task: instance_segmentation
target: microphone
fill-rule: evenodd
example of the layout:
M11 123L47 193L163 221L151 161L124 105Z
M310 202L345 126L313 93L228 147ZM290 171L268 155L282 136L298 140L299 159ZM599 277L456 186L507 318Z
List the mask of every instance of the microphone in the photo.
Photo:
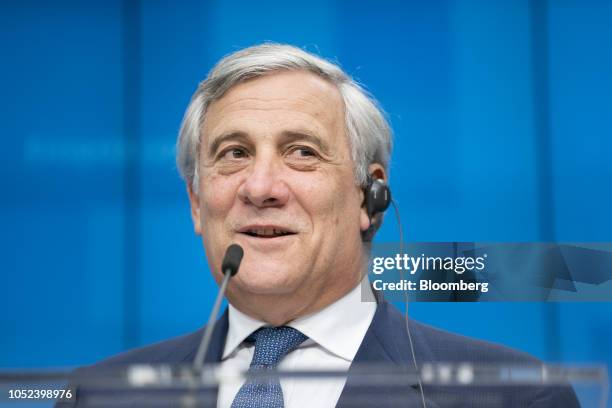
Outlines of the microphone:
M222 263L221 270L224 276L216 299L207 324L193 364L194 370L201 370L203 365L204 359L209 347L210 342L223 296L225 295L226 289L230 278L237 274L244 252L241 246L232 243L227 249Z
M232 276L236 275L238 271L244 252L241 246L235 244L231 244L227 249L223 260L221 269L224 275L228 273Z

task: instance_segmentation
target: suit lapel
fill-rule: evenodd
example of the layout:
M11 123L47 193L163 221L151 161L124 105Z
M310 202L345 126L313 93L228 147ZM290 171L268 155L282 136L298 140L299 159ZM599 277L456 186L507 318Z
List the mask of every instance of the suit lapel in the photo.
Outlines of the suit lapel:
M209 348L205 356L204 361L205 364L218 365L221 361L226 341L229 324L228 313L228 309L226 309L223 314L217 322L213 331ZM203 406L210 407L216 407L217 403L219 388L218 390L218 384L205 391L205 398L209 403ZM193 361L202 336L198 336L198 344L194 349L189 361ZM201 330L203 336L204 330Z
M354 406L373 406L380 407L413 406L418 407L422 405L421 396L418 386L418 382L406 380L405 384L391 386L387 384L364 384L363 374L358 380L356 376L357 372L362 373L369 366L389 367L393 369L410 371L413 367L413 360L403 317L387 303L383 301L379 303L372 322L353 361L349 370L346 383L338 402L337 407L348 408ZM431 403L427 402L427 407L432 407Z
M228 310L226 309L222 316L217 320L206 355L204 359L204 364L218 365L220 363L225 345L228 328ZM179 350L177 354L170 359L167 363L174 364L179 364L187 366L193 363L205 329L204 327L194 334L187 345ZM199 390L197 400L199 407L205 407L209 408L216 407L218 395L218 385L216 384L208 388L203 388ZM155 404L148 396L138 396L126 402L124 406L132 408L148 407Z
M221 362L229 325L228 310L226 309L222 315L217 321L215 326L207 352L204 359L204 364L217 364ZM197 336L194 337L194 341L189 348L189 353L181 361L186 364L193 363L204 332L204 328L201 328Z
M228 311L226 309L222 316L217 321L211 339L208 351L205 356L204 363L216 365L221 361L227 335L228 327ZM184 346L179 348L176 353L169 357L163 364L176 364L188 366L193 363L204 332L204 327L192 336ZM136 393L126 395L120 400L113 402L114 406L134 408L147 407L159 404L159 398L149 393ZM218 394L218 384L211 387L202 389L198 393L198 407L216 407Z

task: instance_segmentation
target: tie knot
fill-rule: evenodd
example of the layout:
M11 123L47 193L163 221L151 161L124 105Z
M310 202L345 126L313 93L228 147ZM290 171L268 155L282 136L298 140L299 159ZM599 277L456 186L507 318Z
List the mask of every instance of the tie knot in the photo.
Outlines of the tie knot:
M285 355L296 348L308 338L296 329L286 326L280 327L269 327L261 328L251 334L247 340L255 343L255 349L252 361L250 366L276 366Z

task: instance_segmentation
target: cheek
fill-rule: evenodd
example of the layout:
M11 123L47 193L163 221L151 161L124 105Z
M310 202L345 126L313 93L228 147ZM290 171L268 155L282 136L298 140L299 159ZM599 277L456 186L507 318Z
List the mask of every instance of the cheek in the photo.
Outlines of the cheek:
M212 176L203 179L200 185L200 189L202 197L201 204L201 210L203 218L205 224L209 219L217 217L224 217L233 205L236 195L238 184L226 178L218 176Z
M235 199L236 193L236 186L225 178L212 176L202 177L200 185L200 208L202 232L202 238L210 268L218 278L221 273L216 269L220 264L226 248L228 244L227 235L226 221Z
M332 176L328 176L313 182L307 183L301 194L305 206L309 211L315 223L322 221L325 225L323 228L331 227L336 229L345 227L351 229L350 225L354 223L358 227L360 222L359 215L360 211L359 192L352 183Z

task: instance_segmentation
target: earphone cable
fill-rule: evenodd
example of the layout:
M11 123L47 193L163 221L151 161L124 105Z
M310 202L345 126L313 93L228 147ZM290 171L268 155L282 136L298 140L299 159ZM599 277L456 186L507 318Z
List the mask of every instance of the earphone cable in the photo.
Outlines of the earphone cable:
M412 356L413 363L418 377L418 384L422 402L423 408L426 408L426 404L425 400L423 387L420 375L418 364L416 359L414 347L411 332L410 330L408 313L409 305L408 293L404 290L404 301L405 307L404 314L405 324ZM403 230L401 222L399 210L395 202L395 200L391 199L391 203L393 206L396 217L399 233L400 249L400 254L404 254L404 249ZM400 270L400 279L403 280L403 272L404 271Z

